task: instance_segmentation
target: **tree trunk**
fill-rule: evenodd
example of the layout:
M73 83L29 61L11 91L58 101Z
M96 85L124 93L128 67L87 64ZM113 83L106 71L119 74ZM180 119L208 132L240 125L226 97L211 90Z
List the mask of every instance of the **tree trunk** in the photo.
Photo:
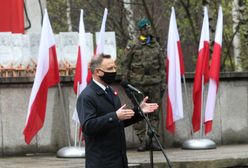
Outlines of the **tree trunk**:
M239 10L240 8L239 3L240 5L239 1L241 0L233 0L232 6L232 10L233 26L233 32L237 32L234 37L233 39L233 43L231 44L233 44L234 56L235 67L235 71L242 71L241 62L239 57L240 55L240 33L236 31L239 27L240 20L241 18L241 14Z
M124 7L127 12L126 13L126 18L128 22L128 33L131 40L135 39L136 34L135 27L135 22L133 18L133 10L131 6L131 0L123 0L124 4Z
M67 7L66 10L67 23L68 27L68 31L71 32L72 31L72 27L71 14L71 4L70 0L66 0Z

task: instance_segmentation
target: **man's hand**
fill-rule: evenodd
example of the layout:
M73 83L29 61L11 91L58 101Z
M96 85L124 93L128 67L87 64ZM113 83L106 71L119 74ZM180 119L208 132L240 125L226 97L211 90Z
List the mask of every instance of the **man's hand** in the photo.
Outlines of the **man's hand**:
M149 113L153 112L159 108L157 107L159 107L157 103L148 103L146 102L148 99L147 95L143 100L140 105L141 108L144 113Z
M125 104L117 110L116 113L119 120L124 120L129 119L134 116L134 111L131 109L125 109L123 108L127 105Z

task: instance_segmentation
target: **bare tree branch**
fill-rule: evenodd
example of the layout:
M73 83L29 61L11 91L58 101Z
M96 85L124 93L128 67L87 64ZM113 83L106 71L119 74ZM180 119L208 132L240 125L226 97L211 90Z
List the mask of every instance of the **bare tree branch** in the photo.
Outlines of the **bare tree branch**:
M192 18L191 14L189 10L190 7L189 0L187 0L187 4L185 4L184 0L179 0L183 7L185 11L191 27L192 29L192 31L194 39L195 45L197 46L199 42L195 29L195 28Z
M145 0L142 0L145 11L148 18L151 22L151 26L153 30L155 38L156 36L157 38L157 32L153 22L153 20L150 13L147 5Z
M225 63L228 56L231 64L232 70L235 70L235 67L233 62L231 58L231 55L230 50L232 47L231 48L233 41L233 40L235 36L238 32L240 28L240 22L239 22L234 33L233 34L230 41L228 42L227 38L225 34L225 31L223 35L225 43L227 44L227 54L225 56L221 65L221 70L223 70L225 66Z

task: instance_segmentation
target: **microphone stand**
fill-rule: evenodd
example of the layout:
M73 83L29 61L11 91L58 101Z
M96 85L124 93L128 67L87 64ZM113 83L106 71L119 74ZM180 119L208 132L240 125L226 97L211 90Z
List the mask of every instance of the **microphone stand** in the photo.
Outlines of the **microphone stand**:
M147 116L145 116L141 108L140 107L139 103L134 93L135 92L130 90L130 94L132 97L132 99L131 99L135 107L137 107L138 110L140 114L144 119L148 126L148 130L147 134L149 137L150 154L150 162L151 168L154 168L153 157L152 140L154 137L159 146L167 162L169 168L171 168L172 167L170 162L158 138L156 133L151 124Z

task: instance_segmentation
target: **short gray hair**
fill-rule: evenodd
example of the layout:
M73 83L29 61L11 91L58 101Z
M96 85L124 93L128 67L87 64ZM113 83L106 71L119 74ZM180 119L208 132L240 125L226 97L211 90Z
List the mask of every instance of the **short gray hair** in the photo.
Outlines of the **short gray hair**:
M101 55L98 55L92 58L90 64L90 69L93 74L95 70L95 69L99 67L102 63L103 59L108 59L112 57L109 55L99 54Z

